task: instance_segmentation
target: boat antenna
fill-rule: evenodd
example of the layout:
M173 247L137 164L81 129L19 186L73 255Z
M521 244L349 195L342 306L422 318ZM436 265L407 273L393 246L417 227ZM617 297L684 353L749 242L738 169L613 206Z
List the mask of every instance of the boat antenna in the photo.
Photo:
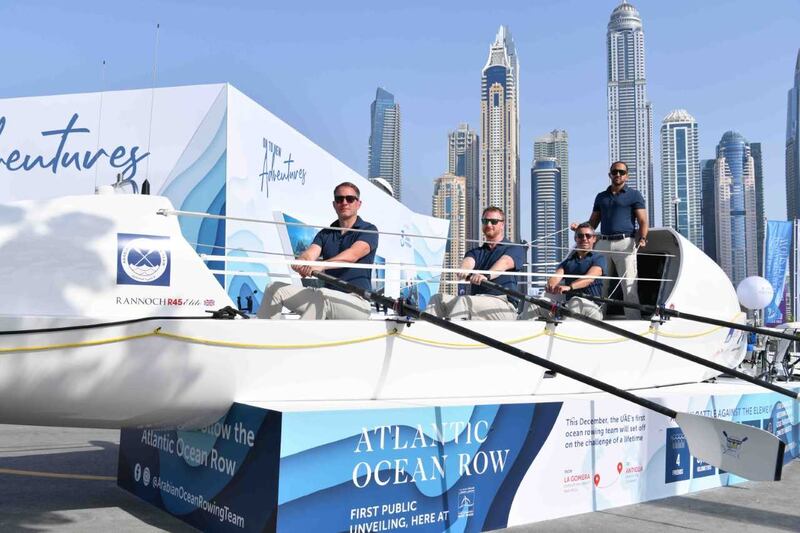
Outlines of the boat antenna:
M102 116L103 100L105 89L106 60L103 58L101 68L101 88L97 124L97 140L95 153L97 154L99 151L101 136L101 120ZM94 181L94 189L96 192L98 185L98 177L99 165L95 164Z
M148 128L148 134L147 153L150 153L152 134L152 128L154 105L154 100L157 77L157 64L159 40L160 23L157 23L155 33L155 41L153 63L152 84L151 91L150 114ZM149 177L149 169L151 156L146 158L145 181L147 181ZM149 191L149 180L148 182L147 190Z

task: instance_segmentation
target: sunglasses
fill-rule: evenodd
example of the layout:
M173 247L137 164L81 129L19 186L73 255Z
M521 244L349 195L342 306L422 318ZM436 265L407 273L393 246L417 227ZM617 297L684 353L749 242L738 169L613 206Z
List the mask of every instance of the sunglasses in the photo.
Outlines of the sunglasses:
M616 175L623 176L627 174L628 172L627 170L621 169L612 169L610 172L611 176Z
M501 222L503 222L503 219L482 218L481 220L483 225L492 225L492 226L496 225Z
M337 203L343 203L346 201L348 204L356 202L359 198L359 197L352 195L335 195L333 200Z
M576 233L576 237L575 235L576 240L590 240L594 238L594 234L584 233Z

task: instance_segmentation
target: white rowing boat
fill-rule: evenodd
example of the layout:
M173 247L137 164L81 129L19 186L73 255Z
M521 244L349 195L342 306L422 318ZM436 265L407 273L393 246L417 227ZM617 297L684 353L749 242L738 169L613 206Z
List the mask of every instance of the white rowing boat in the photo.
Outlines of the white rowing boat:
M70 197L0 206L0 280L0 332L57 328L145 317L170 317L118 325L61 331L5 334L0 337L0 423L101 427L154 426L199 426L219 418L234 401L364 400L510 396L583 392L589 388L562 376L547 378L541 368L426 323L408 323L402 318L379 315L364 321L293 321L195 319L207 310L234 304L190 244L183 238L177 218L162 214L173 210L168 200L158 197L120 195ZM542 321L472 322L470 328L625 390L705 380L719 373L570 319L554 326ZM664 280L641 283L643 303L663 303L693 313L744 323L734 289L720 267L673 230L651 230L647 257L640 258L640 277ZM732 368L745 356L744 335L738 331L676 319L664 322L617 320L614 324ZM144 263L132 259L150 256Z

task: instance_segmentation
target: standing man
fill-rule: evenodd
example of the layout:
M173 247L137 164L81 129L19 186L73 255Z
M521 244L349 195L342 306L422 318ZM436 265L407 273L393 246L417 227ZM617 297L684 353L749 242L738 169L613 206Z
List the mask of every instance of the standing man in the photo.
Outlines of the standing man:
M373 264L379 238L376 226L361 219L357 214L361 204L359 189L354 183L342 182L334 190L333 206L338 218L332 223L330 228L323 229L317 233L312 243L297 259L312 261L320 259L324 261L366 264ZM319 288L301 287L281 282L274 282L265 292L263 302L257 314L258 318L281 319L283 306L299 314L301 319L369 319L371 304L358 295L327 287ZM352 268L327 268L320 266L294 265L290 267L304 278L326 269L330 275L369 291L373 290L371 284L372 270ZM349 231L350 229L367 231Z
M626 187L628 176L628 168L626 163L619 161L612 164L609 172L610 186L596 196L592 213L588 221L592 228L597 228L599 224L601 230L595 250L599 252L612 252L607 255L609 267L608 275L622 277L623 301L638 304L637 269L636 249L647 246L648 218L643 197L639 191ZM640 312L634 309L625 308L625 316L629 319L640 319ZM608 279L603 285L605 294L610 296L608 289ZM573 222L570 229L577 230L578 224Z
M444 296L437 294L433 296L426 311L437 316L465 320L516 320L519 301L493 289L480 285L484 280L489 279L500 285L517 291L517 284L514 276L502 275L503 272L515 272L521 270L525 261L524 250L521 246L515 246L504 238L504 213L499 207L488 207L483 212L481 220L483 233L485 240L484 244L468 251L463 260L460 269L471 270L493 271L488 275L477 273L458 273L459 279L468 279L471 283L469 296Z
M603 314L600 306L582 295L601 296L602 288L602 280L594 278L594 276L603 276L607 268L606 260L603 255L593 250L596 238L594 230L588 222L578 224L575 234L576 247L558 266L553 276L549 278L546 284L546 298L558 302L566 298L566 307L571 311L598 320L603 320ZM537 308L533 315L549 318L550 312L541 308Z

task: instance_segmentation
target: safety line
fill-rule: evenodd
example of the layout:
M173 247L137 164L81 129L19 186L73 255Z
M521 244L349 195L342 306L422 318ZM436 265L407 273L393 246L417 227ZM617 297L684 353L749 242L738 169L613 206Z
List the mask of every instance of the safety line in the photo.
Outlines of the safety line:
M247 343L209 339L166 332L159 327L151 331L140 334L77 342L7 348L0 348L0 354L35 352L96 346L123 342L157 336L173 340L203 345L249 349L284 349L288 350L333 347L368 342L395 335L406 341L434 346L460 348L478 348L486 346L480 343L459 343L427 339L399 332L398 328L381 334L344 340L297 344L279 344ZM623 337L604 339L578 337L544 329L537 334L504 341L507 344L515 344L529 341L544 335L550 335L558 339L581 344L612 344L622 342L634 342ZM724 328L723 326L718 326L702 332L681 334L667 332L651 327L645 332L636 334L640 336L656 334L663 337L688 339L710 335Z

